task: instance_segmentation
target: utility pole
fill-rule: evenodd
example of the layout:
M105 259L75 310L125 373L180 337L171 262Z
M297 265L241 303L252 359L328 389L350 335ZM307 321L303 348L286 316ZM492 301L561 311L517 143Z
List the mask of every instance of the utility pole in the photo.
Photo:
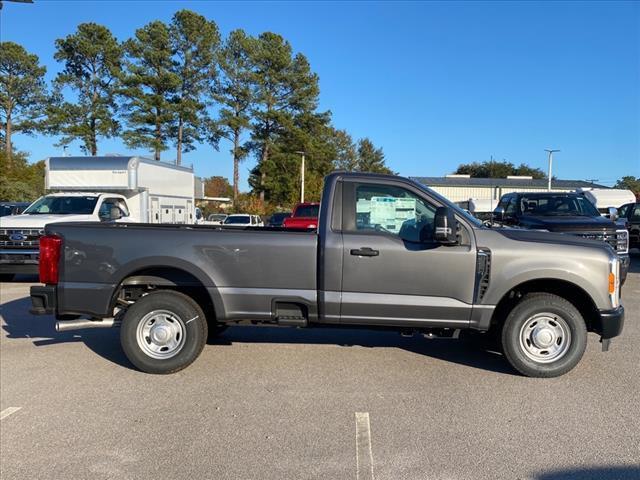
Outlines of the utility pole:
M559 149L545 149L546 152L548 152L548 191L551 191L552 168L553 157L553 153L557 152L561 152L560 151Z
M300 202L304 204L305 184L305 152L303 151L298 151L294 153L297 153L301 155L301 198Z

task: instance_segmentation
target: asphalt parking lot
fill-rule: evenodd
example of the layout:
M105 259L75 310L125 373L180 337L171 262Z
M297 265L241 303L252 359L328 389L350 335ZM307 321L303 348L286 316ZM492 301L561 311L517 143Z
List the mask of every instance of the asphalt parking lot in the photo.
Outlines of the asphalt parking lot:
M329 329L309 330L231 327L189 368L171 376L153 376L134 371L119 347L117 329L55 333L52 317L32 317L28 312L28 290L33 278L1 285L2 323L0 346L0 476L4 479L140 479L155 478L178 479L534 479L538 480L585 479L640 479L640 256L636 254L622 295L627 311L625 330L609 352L602 353L596 335L590 335L588 349L580 365L568 375L554 379L530 379L517 375L499 355L470 347L459 340L428 340L421 337L405 338L395 333Z

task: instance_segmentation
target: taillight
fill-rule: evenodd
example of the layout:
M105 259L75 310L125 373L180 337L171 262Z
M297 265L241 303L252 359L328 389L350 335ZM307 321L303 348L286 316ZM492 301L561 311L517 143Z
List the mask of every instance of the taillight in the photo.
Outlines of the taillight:
M62 239L55 235L47 235L40 238L39 247L40 251L39 260L39 280L41 283L54 285L58 283L59 273L59 265L62 243Z

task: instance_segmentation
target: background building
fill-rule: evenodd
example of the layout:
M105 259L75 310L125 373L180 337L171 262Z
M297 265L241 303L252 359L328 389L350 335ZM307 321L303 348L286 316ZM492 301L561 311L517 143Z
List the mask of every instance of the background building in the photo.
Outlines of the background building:
M535 179L525 176L510 176L506 178L472 178L468 175L448 175L444 177L410 177L411 179L431 188L454 202L468 201L469 199L492 200L497 202L503 194L516 191L523 192L540 192L547 191L548 179ZM602 185L580 180L555 180L551 183L552 191L563 192L570 191L580 188L609 188Z

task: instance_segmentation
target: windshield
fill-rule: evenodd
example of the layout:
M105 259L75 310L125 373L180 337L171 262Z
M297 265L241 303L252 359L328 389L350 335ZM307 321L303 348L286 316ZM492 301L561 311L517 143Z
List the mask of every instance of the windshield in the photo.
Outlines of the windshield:
M79 215L87 215L92 214L96 205L98 198L97 196L71 196L67 197L57 196L46 196L39 199L22 213L26 214L34 215L41 214L68 215L74 214Z
M309 217L314 218L318 217L319 211L319 205L301 205L297 207L293 216L296 217Z
M249 224L250 222L250 217L247 215L239 215L237 216L232 216L228 217L225 219L224 224Z
M584 197L576 195L558 195L551 194L547 195L525 196L520 197L520 209L523 216L581 216L596 217L600 215L591 202Z

